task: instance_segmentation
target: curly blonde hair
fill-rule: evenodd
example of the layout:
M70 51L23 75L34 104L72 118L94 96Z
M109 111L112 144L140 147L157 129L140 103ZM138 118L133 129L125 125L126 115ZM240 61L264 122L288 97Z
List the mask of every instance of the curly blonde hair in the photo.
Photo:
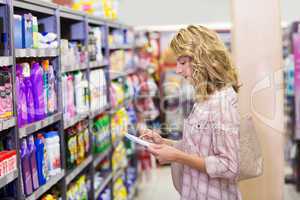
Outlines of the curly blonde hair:
M216 91L224 88L225 87L232 86L237 93L239 89L237 73L232 61L230 55L221 39L219 37L217 33L205 27L201 26L190 25L186 28L180 30L174 37L171 42L170 47L178 57L187 56L191 58L192 74L192 79L196 92L196 99L202 101L206 100L212 94Z

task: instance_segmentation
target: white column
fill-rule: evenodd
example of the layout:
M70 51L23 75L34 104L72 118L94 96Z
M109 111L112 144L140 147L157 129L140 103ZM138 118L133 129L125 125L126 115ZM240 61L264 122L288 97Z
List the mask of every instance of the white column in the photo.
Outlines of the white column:
M262 147L264 159L264 175L258 178L252 180L241 182L240 186L244 200L283 200L283 126L284 122L283 117L283 106L282 69L282 44L280 6L279 0L232 0L232 22L233 26L232 31L233 35L232 39L233 55L235 63L239 70L240 76L240 80L243 85L239 95L241 115L250 112L255 116L255 124ZM253 101L251 104L251 96Z

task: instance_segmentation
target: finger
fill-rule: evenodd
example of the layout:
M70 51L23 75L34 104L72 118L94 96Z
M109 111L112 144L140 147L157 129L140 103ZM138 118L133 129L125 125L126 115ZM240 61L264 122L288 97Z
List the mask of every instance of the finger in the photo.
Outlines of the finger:
M146 149L155 156L158 156L159 154L159 152L155 149L151 147L153 145L151 145Z
M163 145L157 144L153 143L155 144L151 144L150 147L153 149L157 150L163 148Z

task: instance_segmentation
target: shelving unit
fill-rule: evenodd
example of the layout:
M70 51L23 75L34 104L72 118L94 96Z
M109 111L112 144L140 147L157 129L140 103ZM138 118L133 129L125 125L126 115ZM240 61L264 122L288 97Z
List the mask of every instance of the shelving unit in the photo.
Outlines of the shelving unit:
M39 198L52 187L60 181L65 175L64 171L61 172L61 173L53 177L51 177L47 183L39 188L29 196L24 199L28 200L35 200Z
M15 180L18 176L18 170L16 170L12 172L5 176L0 178L0 189L6 185L10 183Z
M87 158L79 165L66 176L66 184L68 184L79 174L92 162L92 157L91 155Z
M59 54L59 50L54 48L36 49L30 49L26 48L28 49L15 49L15 57L18 58L30 58L47 57L57 57Z
M115 22L92 16L50 3L38 0L0 0L0 6L7 8L9 12L9 19L3 21L9 22L8 27L9 37L11 41L9 42L11 51L8 55L0 56L0 67L9 66L12 70L14 96L14 116L10 119L0 121L0 136L3 130L14 136L15 148L17 152L17 160L19 169L5 176L0 178L0 189L10 183L14 183L17 187L17 192L13 198L20 200L34 200L40 198L55 185L59 184L59 191L63 200L66 199L66 195L68 187L79 175L85 172L91 180L91 192L92 200L97 199L100 193L107 187L113 187L113 180L125 173L125 169L121 169L116 172L112 172L111 158L115 146L113 145L101 154L96 154L91 150L84 161L72 170L67 169L66 160L66 156L65 130L86 119L90 122L88 127L91 147L93 143L93 134L91 130L91 122L98 116L105 113L110 117L114 114L117 108L112 108L109 102L109 88L107 92L108 105L96 110L90 110L82 114L78 114L73 118L64 120L62 92L62 82L60 76L65 73L69 73L77 71L86 71L88 79L92 70L101 69L105 72L107 87L110 87L111 81L118 78L122 79L128 75L136 72L134 70L123 72L117 77L110 77L109 71L111 68L111 64L109 60L110 53L115 50L128 50L133 49L133 45L127 44L109 46L108 41L108 36L110 28L120 29L124 31L132 27ZM50 60L56 72L57 80L58 110L53 114L39 121L19 127L17 121L17 106L19 100L15 98L16 84L16 64L24 61L29 62L44 59ZM62 53L60 47L56 48L26 48L22 49L13 47L15 43L13 35L14 31L13 15L16 14L22 15L26 13L31 13L38 17L38 23L43 27L43 31L48 32L53 32L57 34L58 43L63 39L72 39L80 41L83 46L87 47L89 38L88 27L101 27L104 31L104 41L102 49L103 53L103 61L89 60L85 63L74 66L62 66ZM30 195L26 197L23 193L23 188L21 172L20 151L20 140L45 129L53 126L58 130L60 141L60 150L62 171L57 175L50 178L45 185L40 187ZM94 179L95 169L105 158L109 158L110 162L110 173L105 177L103 182L99 188L94 188ZM110 142L112 143L110 126ZM68 29L74 33L68 33ZM121 139L117 142L119 143L124 139Z
M13 65L13 57L9 56L1 56L0 59L0 67L5 66L9 66Z
M54 114L53 115L46 118L42 120L26 125L23 127L19 128L19 138L22 138L27 136L37 131L53 124L61 120L61 112Z
M93 166L96 167L103 159L111 154L112 149L111 147L109 148L105 151L102 153L100 154L102 155L97 155L96 153L95 158L93 162Z
M109 174L104 180L100 187L99 188L95 190L94 197L96 200L99 195L111 181L112 179L112 174Z

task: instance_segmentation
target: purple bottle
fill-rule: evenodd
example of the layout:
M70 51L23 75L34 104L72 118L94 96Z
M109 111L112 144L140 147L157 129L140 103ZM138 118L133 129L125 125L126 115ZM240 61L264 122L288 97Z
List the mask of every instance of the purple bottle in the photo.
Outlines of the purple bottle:
M39 63L33 63L32 66L31 71L31 75L30 80L31 78L31 83L34 87L32 89L34 103L35 113L35 119L36 121L41 120L45 118L45 104L44 93L44 89L43 82L44 84L43 77L43 70L40 65Z
M31 123L35 121L35 113L34 100L32 90L32 85L30 79L31 78L25 78L24 81L24 83L26 87L25 93L26 97L27 104L27 108L28 120L27 118L28 123Z
M27 149L27 146L26 139L22 139L21 142L20 149L21 163L22 171L22 175L24 191L25 195L29 195L33 192L32 185L32 177L30 168L30 164L29 153Z
M33 188L35 191L38 187L39 188L38 174L37 170L36 155L36 150L34 140L34 138L32 134L31 137L30 135L27 141L28 143L28 149L30 160L30 166L32 178Z
M26 88L23 80L24 80L22 73L22 66L18 64L16 66L16 96L18 100L17 108L18 122L18 126L21 127L27 123L27 107L25 91Z

